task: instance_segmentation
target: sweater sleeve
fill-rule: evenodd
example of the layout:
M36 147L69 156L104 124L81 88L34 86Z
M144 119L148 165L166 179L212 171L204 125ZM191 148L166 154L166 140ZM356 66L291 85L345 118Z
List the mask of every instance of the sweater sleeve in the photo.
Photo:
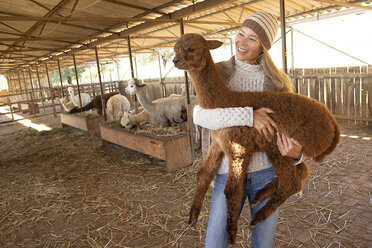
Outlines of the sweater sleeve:
M197 105L193 109L193 120L195 124L209 129L214 130L230 127L237 126L248 126L253 127L253 107L220 108L212 109L204 109Z

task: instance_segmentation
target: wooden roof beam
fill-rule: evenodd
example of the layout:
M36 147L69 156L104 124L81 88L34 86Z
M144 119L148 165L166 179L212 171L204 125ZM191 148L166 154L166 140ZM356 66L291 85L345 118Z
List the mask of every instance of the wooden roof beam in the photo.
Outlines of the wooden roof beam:
M331 0L316 0L314 1L325 3L336 5L348 7L359 8L368 10L372 10L372 7L363 5L350 2L346 2Z
M115 0L103 0L103 1L112 3L118 5L129 7L131 8L143 10L148 12L153 13L164 15L168 15L169 14L156 10L149 9L144 7L131 4L127 3L125 3Z

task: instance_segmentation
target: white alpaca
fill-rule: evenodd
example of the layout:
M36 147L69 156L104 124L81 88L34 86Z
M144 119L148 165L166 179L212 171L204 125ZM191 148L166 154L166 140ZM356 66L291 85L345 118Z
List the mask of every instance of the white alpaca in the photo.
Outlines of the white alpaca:
M147 112L153 117L160 127L164 127L168 126L172 123L181 123L187 120L186 106L186 97L175 96L169 97L166 99L159 99L152 102L148 100L145 96L144 87L146 85L141 85L137 79L133 79L129 80L128 85L125 90L128 93L132 94L136 94L138 100L143 108ZM195 96L189 96L194 106L196 102ZM126 123L123 119L123 123Z
M108 121L115 121L120 120L121 116L128 115L130 108L130 102L125 96L118 94L109 98L107 102L107 115Z
M66 112L70 112L75 106L76 105L72 102L74 101L67 102L66 98L64 97L65 98L60 99L62 98L58 98L59 101L61 105L62 105Z
M139 114L135 114L123 115L121 118L120 122L121 126L126 128L129 129L136 125L137 125L144 122L150 122L155 124L156 122L149 113L144 110L142 110Z
M91 102L91 98L89 94L85 93L80 93L82 106L80 104L79 95L75 95L75 91L73 87L68 87L68 89L67 90L73 103L74 103L75 107L79 107L80 108L86 105Z

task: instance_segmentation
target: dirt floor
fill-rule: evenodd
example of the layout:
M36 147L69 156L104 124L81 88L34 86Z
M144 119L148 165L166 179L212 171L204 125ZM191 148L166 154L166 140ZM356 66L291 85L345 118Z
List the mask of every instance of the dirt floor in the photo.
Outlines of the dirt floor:
M193 165L170 173L166 171L165 162L115 145L102 146L100 138L88 136L85 132L71 127L62 129L58 117L43 117L30 121L48 124L53 130L38 132L31 128L25 128L19 124L6 124L0 126L0 247L184 247L203 247L206 228L208 218L211 189L209 191L198 223L192 228L187 225L188 213L195 186L196 172L201 162L200 151L196 151ZM293 196L283 205L277 230L276 247L372 247L372 128L361 124L341 122L342 138L337 150L323 163L319 164L308 161L311 171L311 177L303 182L304 188L303 196ZM250 218L249 211L246 207L239 221L238 243L233 247L249 247L250 228L249 224Z

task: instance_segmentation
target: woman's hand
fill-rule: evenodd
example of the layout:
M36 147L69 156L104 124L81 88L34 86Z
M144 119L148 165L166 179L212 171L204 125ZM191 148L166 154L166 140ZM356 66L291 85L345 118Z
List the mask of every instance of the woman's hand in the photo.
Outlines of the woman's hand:
M297 159L301 157L302 151L302 145L296 140L278 132L277 133L277 143L279 150L284 157L288 157L290 158Z
M268 108L259 108L261 109L254 110L253 113L253 126L261 135L263 134L267 140L271 140L272 138L275 134L275 129L278 130L276 125L274 121L272 120L268 114L269 113L274 113L274 111Z

